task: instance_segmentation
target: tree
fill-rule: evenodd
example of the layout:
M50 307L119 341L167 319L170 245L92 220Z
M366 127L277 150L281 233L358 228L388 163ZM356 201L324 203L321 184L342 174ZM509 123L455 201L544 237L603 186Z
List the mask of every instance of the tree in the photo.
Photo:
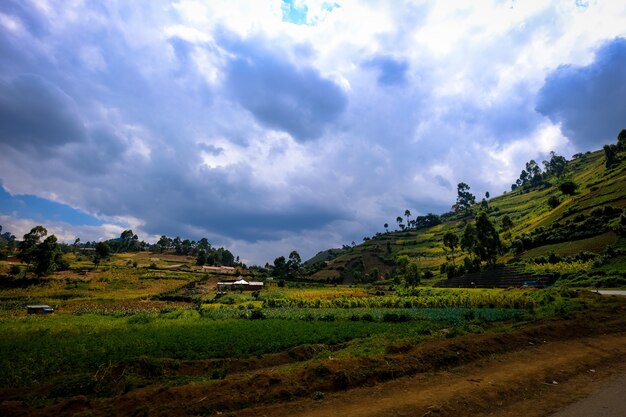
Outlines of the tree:
M490 198L490 194L487 190L487 192L485 192L485 198L488 199Z
M402 225L403 218L400 216L399 215L396 219L397 222L399 227L403 226Z
M80 246L80 238L77 237L74 242L73 245L73 251L75 254L78 250Z
M129 230L125 230L121 233L120 238L123 240L128 240L133 239L134 235L135 236L132 230L128 229Z
M159 251L163 252L170 248L172 240L166 236L162 235L156 245Z
M574 195L578 186L575 182L574 182L570 180L569 181L565 181L560 184L559 185L559 189L563 194L570 195Z
M502 217L501 224L501 229L505 232L507 232L511 230L514 225L514 224L509 215L505 215Z
M420 283L421 275L418 263L407 255L399 255L396 259L396 268L395 272L397 281L402 281L405 285L416 285Z
M296 278L299 276L301 267L301 257L297 251L293 250L289 255L289 259L287 263L288 272L291 278Z
M387 222L386 224L385 222L384 227L387 233L389 232L388 229L389 226Z
M608 170L609 169L615 166L619 163L619 159L617 155L618 149L616 145L604 145L603 150L604 148L605 156L605 166Z
M451 251L452 263L455 264L454 253L455 249L459 244L459 239L457 235L455 233L451 232L447 232L443 237L443 242L445 247L449 248Z
M539 166L534 160L530 160L530 161L526 163L525 168L528 173L529 178L532 183L534 179L534 178L540 175L541 174L541 170Z
M197 246L199 250L209 251L207 250L209 250L211 246L207 239L207 238L201 238Z
M24 262L30 265L35 261L37 255L36 252L37 247L40 243L40 240L47 235L47 230L42 226L38 225L31 229L31 231L24 235L23 238L18 247L19 252L18 257Z
M284 279L286 277L288 269L287 262L284 256L279 256L274 260L274 264L272 274L275 277L280 279Z
M552 209L556 208L561 202L559 198L557 196L553 195L551 196L550 196L547 202L549 207Z
M468 223L465 227L462 235L460 241L460 245L462 249L468 252L473 252L474 247L477 245L477 233L476 228L473 223Z
M95 252L92 261L97 269L102 260L106 260L110 258L112 251L110 245L106 242L98 242L95 247Z
M474 195L470 193L470 186L462 182L457 185L457 204L459 209L467 211L470 209L471 205L475 204L476 199Z
M47 230L42 226L36 226L28 233L24 235L23 240L19 245L19 257L31 267L38 277L47 275L58 269L64 269L68 264L63 260L61 251L57 242L57 238L53 235L49 236L42 242L39 241L47 235Z
M57 239L55 235L49 235L42 243L38 245L35 251L34 263L34 271L38 277L46 276L57 270L64 269L66 266L62 258L62 253L57 242Z
M562 177L567 167L567 160L562 156L557 155L554 151L550 152L551 157L549 161L543 161L544 167L546 174L550 175L554 175L558 178Z
M474 251L479 258L494 267L497 256L501 249L502 245L497 230L485 212L480 212L476 220L476 235L478 244L474 247Z
M626 150L626 129L622 129L618 135L617 138L617 146L619 150Z
M511 238L511 229L513 228L514 224L509 215L507 214L502 217L501 224L501 229L503 233L504 231L504 236L507 240Z
M410 224L410 218L411 214L410 210L406 209L404 213L405 218L406 216L407 222L407 226L411 225Z
M200 266L205 265L207 262L207 251L204 249L199 249L198 252L196 259L196 264Z

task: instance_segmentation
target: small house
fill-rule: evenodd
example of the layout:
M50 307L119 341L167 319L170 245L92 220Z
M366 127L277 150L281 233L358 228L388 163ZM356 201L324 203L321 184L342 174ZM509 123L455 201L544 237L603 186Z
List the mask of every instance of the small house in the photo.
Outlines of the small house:
M53 308L47 305L28 305L27 308L27 313L30 314L47 314L55 312Z
M250 282L240 279L235 281L233 280L226 280L217 282L217 287L218 291L238 290L255 291L263 289L264 283L262 282Z

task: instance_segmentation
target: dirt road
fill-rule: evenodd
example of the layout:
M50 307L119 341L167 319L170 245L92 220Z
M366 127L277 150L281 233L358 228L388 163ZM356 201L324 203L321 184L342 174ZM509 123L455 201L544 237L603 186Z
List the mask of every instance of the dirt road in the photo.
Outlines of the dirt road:
M327 396L320 400L312 399L244 410L232 415L241 416L276 416L324 417L332 415L361 417L440 416L486 416L499 417L510 416L541 417L548 416L572 402L602 388L607 379L626 372L623 358L626 353L626 333L567 341L544 343L519 351L499 355L446 371L408 377L369 387L359 388ZM558 417L569 417L571 414L559 414ZM597 407L597 401L589 407ZM582 413L587 417L595 415ZM596 414L606 416L610 414Z
M622 417L626 415L626 374L612 380L604 387L599 391L592 395L569 406L550 417Z

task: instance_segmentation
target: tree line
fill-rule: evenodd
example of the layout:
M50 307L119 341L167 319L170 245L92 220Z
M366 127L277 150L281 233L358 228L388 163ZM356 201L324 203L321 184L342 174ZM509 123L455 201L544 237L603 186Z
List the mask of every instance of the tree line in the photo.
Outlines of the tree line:
M206 238L195 241L178 237L170 238L164 235L154 245L139 240L138 236L130 229L124 230L118 238L97 242L81 242L79 237L71 244L60 243L55 235L49 235L45 227L39 225L34 227L19 241L9 232L0 235L0 258L5 258L14 254L23 262L27 264L27 269L39 277L46 276L54 272L69 269L69 264L62 255L72 252L89 257L97 268L102 261L109 259L115 253L137 252L147 250L157 253L173 253L179 255L196 257L196 265L229 266L241 265L239 258L234 256L229 250L222 247L213 247ZM0 232L3 230L0 224Z

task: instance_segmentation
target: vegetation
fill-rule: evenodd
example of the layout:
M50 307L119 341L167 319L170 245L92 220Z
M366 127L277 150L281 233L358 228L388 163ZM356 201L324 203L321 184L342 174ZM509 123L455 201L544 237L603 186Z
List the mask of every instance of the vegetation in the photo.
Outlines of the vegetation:
M325 261L311 276L313 280L339 283L364 282L364 277L377 276L385 282L402 282L407 256L421 273L421 285L435 285L439 281L475 272L481 269L514 262L521 267L521 260L528 264L528 253L545 248L555 248L558 255L572 255L570 247L576 247L574 254L585 251L600 254L610 245L623 245L626 234L626 201L625 128L618 136L618 144L611 147L614 153L608 156L603 150L578 154L570 161L553 152L543 164L543 169L533 160L526 163L511 192L478 203L465 182L458 183L456 201L451 212L438 215L430 214L409 219L398 215L399 230L391 231L386 226L384 233L379 233ZM549 281L556 280L578 286L572 279L581 274L595 278L583 282L609 286L622 286L625 278L622 272L612 268L608 273L597 263L576 272L573 267L548 275ZM546 269L529 267L522 271L542 271ZM608 241L600 236L612 236Z
M276 258L271 266L245 268L229 250L212 247L206 238L196 241L162 236L155 245L146 244L129 229L110 241L62 244L42 226L35 227L20 240L3 233L0 243L4 256L17 255L21 261L0 260L0 350L11 353L0 358L0 391L31 407L81 395L91 398L120 395L147 385L210 384L263 363L269 368L284 364L283 373L312 372L325 377L329 371L319 363L336 358L386 362L428 340L452 338L462 335L494 332L503 333L548 318L573 318L601 309L616 311L614 306L580 287L626 287L626 192L626 131L621 132L611 158L603 151L579 155L571 161L552 153L543 170L532 160L526 164L512 192L477 202L467 183L458 183L456 202L451 213L415 215L408 208L397 218L398 230L382 232L342 248L324 251L304 263L296 250ZM518 278L547 284L547 288L436 288L440 284L472 274L479 280L505 268ZM217 281L240 279L265 282L262 290L218 290ZM26 315L26 305L37 303L55 307L54 315ZM203 265L225 265L238 267L206 270ZM346 388L345 376L332 383ZM268 377L268 386L280 383Z

